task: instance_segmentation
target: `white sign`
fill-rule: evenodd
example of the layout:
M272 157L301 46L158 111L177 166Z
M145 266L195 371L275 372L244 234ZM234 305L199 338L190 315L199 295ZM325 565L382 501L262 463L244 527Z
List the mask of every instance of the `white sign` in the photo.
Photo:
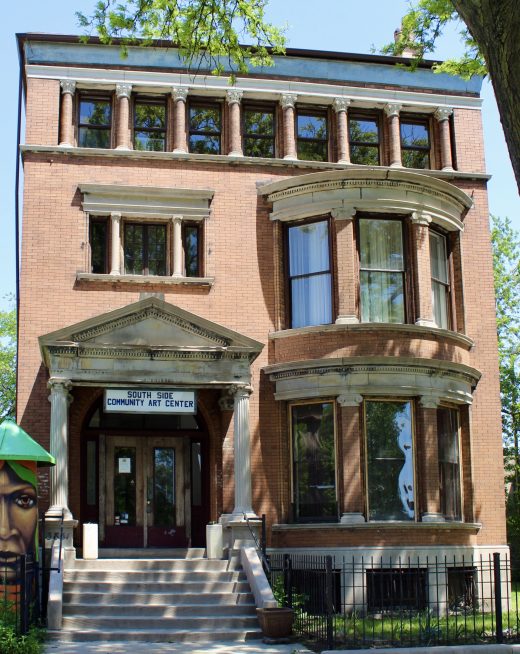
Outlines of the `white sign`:
M131 459L127 457L122 457L118 459L118 464L119 470L117 471L121 474L130 474L131 472Z
M104 412L133 413L196 414L196 402L195 391L190 391L170 389L105 389L104 400Z

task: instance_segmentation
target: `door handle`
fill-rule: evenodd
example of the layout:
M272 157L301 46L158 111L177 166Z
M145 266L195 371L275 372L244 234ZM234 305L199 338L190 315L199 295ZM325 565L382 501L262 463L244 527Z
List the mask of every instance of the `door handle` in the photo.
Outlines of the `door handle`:
M151 513L152 511L153 493L153 480L150 476L147 479L147 490L146 505L146 509L147 513Z

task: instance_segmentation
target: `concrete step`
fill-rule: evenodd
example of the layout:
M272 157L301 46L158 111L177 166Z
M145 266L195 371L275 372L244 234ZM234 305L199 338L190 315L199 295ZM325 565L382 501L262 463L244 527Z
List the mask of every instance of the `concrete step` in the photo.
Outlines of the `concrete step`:
M229 617L256 615L256 608L254 603L246 604L211 605L189 604L174 606L168 604L138 605L127 605L104 603L97 606L83 602L79 603L67 603L63 610L63 615L74 617L84 615L94 618L100 617L121 616L124 609L124 615L142 617L148 616L157 617L186 617L210 618L214 616Z
M131 579L133 583L141 582L152 583L165 582L178 583L203 581L212 582L231 582L244 581L246 578L245 573L236 571L178 571L174 569L172 570L153 571L97 570L69 570L65 571L63 576L64 582L71 583L92 582L108 582L115 583L127 581Z
M150 591L154 594L169 593L169 594L182 593L235 593L250 592L249 584L245 581L231 581L227 582L203 581L165 582L160 581L152 584L145 582L119 581L121 582L99 581L85 581L83 582L68 582L64 583L64 592L72 592L73 590L89 592L145 593Z
M67 568L67 570L81 571L85 570L92 571L100 571L105 570L114 571L118 570L129 571L137 570L138 571L161 571L165 570L192 571L223 571L234 570L237 568L227 560L211 560L199 558L187 559L164 558L160 559L129 559L121 558L119 559L105 559L89 560L79 559L75 560L73 568Z
M160 559L164 558L185 559L201 559L205 556L206 552L205 548L99 548L98 553L99 559L117 559L121 558L132 559Z
M191 630L171 629L149 630L121 629L105 630L101 631L96 629L67 631L66 630L56 631L46 631L48 639L66 642L83 642L94 641L111 642L115 641L136 642L164 642L187 643L213 643L221 641L230 641L237 642L261 638L263 633L258 629L249 630L224 628L217 629L213 628L209 629L198 628L196 632Z
M96 592L72 590L64 592L64 606L71 604L83 604L87 605L106 604L112 605L116 604L128 606L134 604L140 607L162 605L166 603L171 606L196 605L203 607L207 605L214 606L233 606L254 604L254 598L250 592L234 593L211 593L205 594L184 592L186 593L156 593L152 591L146 593L104 592Z
M84 630L95 629L100 630L127 629L132 631L137 630L159 630L174 629L198 631L200 629L208 629L228 628L245 630L258 628L258 620L256 615L227 615L225 621L219 616L215 617L211 616L186 615L175 617L151 616L129 616L121 612L119 615L113 615L109 616L101 615L79 614L71 616L63 616L62 626L64 630Z

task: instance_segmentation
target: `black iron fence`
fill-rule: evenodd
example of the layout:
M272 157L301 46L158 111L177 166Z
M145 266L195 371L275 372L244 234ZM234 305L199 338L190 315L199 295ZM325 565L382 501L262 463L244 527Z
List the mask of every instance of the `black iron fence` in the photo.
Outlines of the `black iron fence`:
M520 595L519 568L511 566L509 558L495 554L485 558L430 559L426 557L401 559L349 558L276 553L270 555L270 568L268 573L273 591L280 604L295 609L295 633L308 641L327 649L474 644L492 642L520 642Z
M13 627L17 633L23 635L27 633L30 626L37 623L40 617L39 565L32 555L17 555L8 553L4 556L0 556L0 623L4 626Z

